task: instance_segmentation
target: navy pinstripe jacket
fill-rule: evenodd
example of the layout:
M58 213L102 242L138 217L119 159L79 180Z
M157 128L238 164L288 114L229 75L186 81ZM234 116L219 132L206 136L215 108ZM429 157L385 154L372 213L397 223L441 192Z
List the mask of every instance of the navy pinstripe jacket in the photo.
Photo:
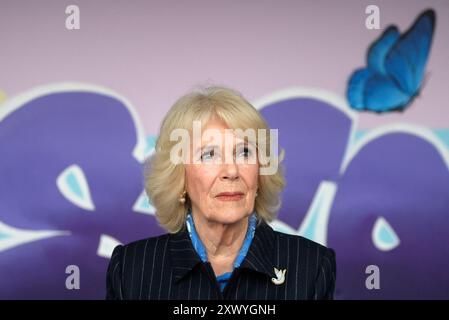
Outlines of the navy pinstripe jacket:
M223 293L220 290L211 264L202 262L192 245L189 235L185 229L175 234L166 234L134 242L124 246L117 246L114 250L107 271L107 299L178 299L244 300L248 299L269 300L285 299L289 300L306 299L332 299L335 285L336 273L335 255L334 251L307 239L274 231L267 223L263 222L256 227L255 234L247 254L239 268L235 268ZM286 269L284 282L276 285L271 278L277 279L274 268Z

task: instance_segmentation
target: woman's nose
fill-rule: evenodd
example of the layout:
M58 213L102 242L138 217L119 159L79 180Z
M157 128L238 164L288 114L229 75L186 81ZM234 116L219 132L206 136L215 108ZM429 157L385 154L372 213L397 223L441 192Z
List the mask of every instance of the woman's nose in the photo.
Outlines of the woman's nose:
M232 161L232 163L225 163L221 166L223 166L223 169L221 175L222 179L235 180L239 178L239 174L238 165L234 162L236 161Z

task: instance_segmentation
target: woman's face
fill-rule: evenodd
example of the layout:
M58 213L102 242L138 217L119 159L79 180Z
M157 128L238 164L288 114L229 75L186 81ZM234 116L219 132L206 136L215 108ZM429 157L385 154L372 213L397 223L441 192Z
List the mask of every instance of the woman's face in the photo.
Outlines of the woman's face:
M201 139L195 145L201 147L199 151L193 150L192 157L202 161L201 163L186 164L186 189L192 205L192 211L211 222L226 224L232 224L247 217L253 212L258 180L259 166L257 159L257 150L252 144L245 144L244 139L238 138L220 119L212 118L202 129ZM221 133L213 138L206 134L208 129L216 130L215 133ZM221 144L216 142L221 139Z

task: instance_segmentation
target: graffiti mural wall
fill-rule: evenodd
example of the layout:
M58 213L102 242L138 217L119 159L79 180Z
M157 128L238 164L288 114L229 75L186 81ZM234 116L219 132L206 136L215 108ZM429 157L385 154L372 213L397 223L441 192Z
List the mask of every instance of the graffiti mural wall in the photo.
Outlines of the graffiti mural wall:
M287 186L282 195L283 205L272 227L279 231L300 235L335 249L337 260L337 299L449 299L449 191L449 72L449 39L442 34L449 28L449 1L267 1L263 2L219 1L84 1L69 4L50 1L1 1L0 18L0 186L0 299L104 299L106 270L114 245L166 233L156 222L154 210L143 189L144 160L153 153L160 122L177 97L198 86L214 84L229 86L242 92L264 116L271 127L279 130L279 146L284 149ZM75 272L81 277L74 288L71 277Z

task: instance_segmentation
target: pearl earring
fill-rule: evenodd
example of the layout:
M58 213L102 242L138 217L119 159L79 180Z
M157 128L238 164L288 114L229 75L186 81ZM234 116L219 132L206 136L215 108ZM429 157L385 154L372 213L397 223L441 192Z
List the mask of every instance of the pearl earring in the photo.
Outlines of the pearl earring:
M177 200L182 204L184 204L186 200L185 196L186 194L186 190L184 190L180 196L181 197Z

